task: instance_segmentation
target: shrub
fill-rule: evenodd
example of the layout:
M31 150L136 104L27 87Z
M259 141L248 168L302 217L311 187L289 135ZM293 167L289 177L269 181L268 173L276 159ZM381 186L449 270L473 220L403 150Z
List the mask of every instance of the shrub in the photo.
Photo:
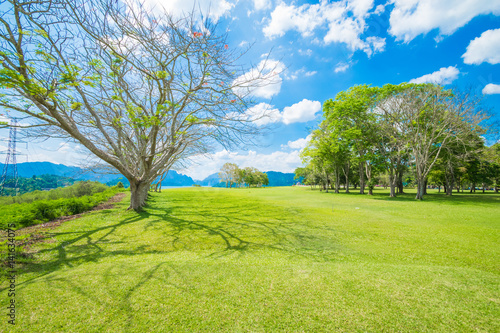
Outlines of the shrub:
M16 229L52 220L62 216L78 214L90 210L101 202L107 200L119 191L116 189L109 188L105 191L86 196L67 198L61 198L54 200L40 200L29 203L5 205L0 207L0 228L4 228L11 223L16 223ZM90 185L84 185L84 188L88 189ZM90 188L97 189L97 187L90 186Z

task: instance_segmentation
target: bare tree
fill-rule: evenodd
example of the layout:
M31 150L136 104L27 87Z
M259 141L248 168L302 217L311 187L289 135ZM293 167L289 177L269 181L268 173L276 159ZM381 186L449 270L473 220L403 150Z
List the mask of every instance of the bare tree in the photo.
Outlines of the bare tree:
M217 143L227 145L242 142L246 135L256 133L250 118L243 115L252 103L250 96L253 87L265 85L273 81L277 73L272 66L261 66L251 71L237 64L240 55L231 50L217 27L206 20L198 20L193 13L182 16L174 16L157 8L153 11L134 1L96 0L63 0L29 1L10 0L2 5L6 10L0 15L0 106L29 116L44 128L40 135L70 138L80 143L97 157L125 176L129 180L131 188L131 209L139 209L144 205L151 183L176 163L190 156L206 152Z
M237 181L239 168L236 164L227 162L222 166L220 171L218 175L221 180L226 183L226 187L227 187L231 188Z

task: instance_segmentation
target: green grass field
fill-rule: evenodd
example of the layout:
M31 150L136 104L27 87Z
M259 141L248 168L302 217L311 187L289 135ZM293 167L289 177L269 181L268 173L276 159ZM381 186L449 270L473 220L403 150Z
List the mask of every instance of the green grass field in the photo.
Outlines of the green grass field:
M412 193L391 200L382 189L372 197L355 194L326 194L304 188L228 189L189 188L170 190L152 196L147 208L141 213L126 211L127 199L108 210L93 212L47 232L53 235L37 246L38 252L32 262L23 267L16 281L16 326L7 324L7 281L1 281L1 316L0 331L25 332L304 332L500 332L500 194L456 194L451 198L432 193L422 202L414 201Z

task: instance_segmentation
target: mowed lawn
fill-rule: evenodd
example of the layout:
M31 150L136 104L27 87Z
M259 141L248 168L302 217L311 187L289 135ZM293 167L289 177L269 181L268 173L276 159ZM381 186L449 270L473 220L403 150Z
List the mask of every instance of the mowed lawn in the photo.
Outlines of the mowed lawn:
M412 192L391 200L383 190L377 190L375 196L323 193L305 188L289 188L227 189L203 188L171 189L154 194L143 212L126 211L128 197L113 209L93 212L49 231L53 236L35 247L38 251L32 264L25 266L16 281L16 326L8 325L6 313L1 316L0 331L31 332L330 332L500 332L500 194L454 194L452 198L432 192L421 202L414 201ZM5 313L8 300L5 281L1 281L1 307Z

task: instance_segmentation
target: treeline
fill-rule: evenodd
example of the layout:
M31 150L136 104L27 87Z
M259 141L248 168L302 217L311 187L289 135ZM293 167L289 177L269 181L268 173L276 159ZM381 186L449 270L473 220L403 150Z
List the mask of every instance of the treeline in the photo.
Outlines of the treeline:
M222 182L226 183L226 187L237 187L248 186L246 187L256 186L260 187L262 186L266 186L270 183L267 174L264 173L253 167L247 167L240 169L237 164L231 163L225 163L222 167L218 175Z
M334 100L327 100L323 105L323 119L318 128L312 132L312 139L301 155L306 168L300 168L295 171L296 176L303 176L305 184L321 184L324 189L333 188L337 194L342 184L348 193L351 185L359 185L362 195L367 187L369 195L380 179L387 178L391 198L404 191L404 185L411 179L417 188L417 199L422 199L428 184L444 186L446 194L451 195L454 188L468 185L471 189L493 187L497 192L500 181L500 143L487 148L481 136L487 132L483 124L488 118L481 108L480 101L471 93L445 89L439 85L429 84L403 84L397 85L386 85L382 87L373 87L366 85L355 86L338 94Z
M35 176L28 178L22 177L18 177L17 187L14 178L9 178L5 181L3 193L0 193L0 195L11 195L22 194L30 192L37 190L52 189L66 186L74 184L75 180L69 177L65 177L53 175L43 174L45 175Z

